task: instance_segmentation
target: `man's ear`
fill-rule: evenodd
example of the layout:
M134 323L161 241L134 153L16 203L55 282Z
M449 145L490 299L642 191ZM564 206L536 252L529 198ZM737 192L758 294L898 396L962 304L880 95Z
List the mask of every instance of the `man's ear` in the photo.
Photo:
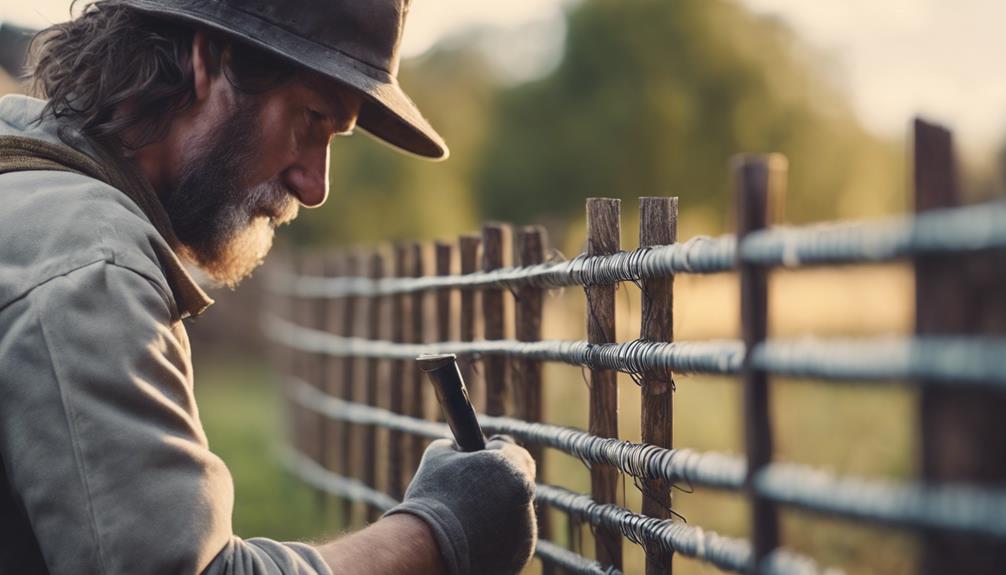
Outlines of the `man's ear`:
M211 79L214 74L209 40L205 31L197 30L193 36L191 56L191 64L193 71L193 82L196 102L206 101L210 94Z

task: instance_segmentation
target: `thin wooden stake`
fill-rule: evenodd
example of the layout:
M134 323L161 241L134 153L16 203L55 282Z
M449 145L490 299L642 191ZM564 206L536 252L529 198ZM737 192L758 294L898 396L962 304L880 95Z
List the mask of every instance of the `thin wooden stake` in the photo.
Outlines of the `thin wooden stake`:
M320 464L325 464L331 443L326 433L328 429L325 424L325 418L314 411L306 410L303 414L306 434L305 453ZM303 353L303 371L301 375L304 381L320 390L325 390L326 372L326 359L323 355L312 353ZM324 300L315 298L306 298L301 301L300 310L300 323L305 327L315 329L325 329ZM303 256L301 271L303 275L316 276L324 275L325 270L323 257L317 253L310 253ZM317 493L318 507L323 517L327 516L326 509L329 495L320 489Z
M379 488L377 459L378 449L378 430L376 426L368 426L365 431L362 451L364 459L364 483L376 489ZM380 406L380 397L382 360L374 358L366 360L366 404L373 406ZM363 337L367 339L378 339L382 338L381 321L381 309L384 298L376 297L368 298L366 328ZM384 257L378 252L374 252L369 258L367 274L371 279L381 279L384 275ZM374 522L381 516L381 512L375 508L369 507L367 511L367 522Z
M355 425L347 423L341 427L342 435L340 453L342 474L347 477L355 476L357 458L354 449L355 439L357 430ZM341 378L343 397L352 402L359 402L362 398L356 394L357 382L356 362L355 358L348 357L343 361ZM351 337L355 335L357 309L359 302L357 297L350 296L344 299L343 315L340 319L340 334L347 337ZM359 254L349 252L344 257L344 264L343 275L351 277L359 275L361 268ZM352 525L354 501L346 497L343 501L342 510L344 521L347 526Z
M489 355L482 360L485 367L486 413L490 415L506 415L508 398L508 363L504 357L496 355ZM490 271L506 266L505 256L508 252L510 234L510 227L504 224L485 224L482 229L483 249L483 271ZM486 340L500 340L505 338L505 306L503 289L489 289L482 290L484 327L484 336Z
M435 292L435 324L436 330L435 337L436 341L447 341L451 340L452 311L451 306L452 295L454 290L445 289ZM446 276L452 273L453 254L454 250L453 245L447 242L437 241L435 245L435 272L437 276ZM445 421L442 410L437 409L435 413L438 421Z
M542 388L542 366L540 361L525 359L515 360L515 366L512 372L515 400L515 411L518 417L527 421L542 422L544 410ZM526 286L519 289L516 295L515 312L515 338L520 341L540 341L542 336L543 289ZM545 260L546 236L544 228L537 226L530 226L519 229L516 235L515 263L519 266L528 266L541 263ZM544 459L544 450L540 444L525 445L537 464L537 482L546 483L547 476ZM548 517L548 509L543 506L537 506L538 538L549 540L551 532ZM543 561L541 570L546 574L554 573L554 565Z
M460 294L460 318L459 335L460 341L470 342L476 340L478 329L477 301L479 294L476 289L461 289ZM474 368L474 364L471 356L463 356L458 359L460 371L469 391L471 401L477 410L481 412L485 410L485 400L484 385ZM462 235L459 239L460 274L470 274L479 270L479 251L481 244L481 235Z
M921 386L919 411L921 442L920 472L923 479L931 482L950 481L1001 486L1006 480L1006 396L985 391ZM916 333L923 335L977 334L1002 336L1006 333L1006 249L991 253L925 257L916 260ZM961 205L951 133L947 129L916 119L914 126L914 191L916 212ZM1006 547L999 542L937 532L925 532L919 570L926 574L958 573L981 574L1002 573L1006 560Z
M591 368L590 373L590 399L589 430L591 434L603 437L618 437L618 398L617 375L615 371ZM587 203L587 255L592 256L616 253L620 250L620 200L604 198L588 198ZM587 309L587 329L588 341L593 344L615 342L615 285L586 287ZM595 464L591 468L591 491L594 502L616 504L619 471L612 466ZM595 558L604 567L622 568L622 535L615 531L598 527L595 538Z
M312 443L316 439L312 434L312 414L303 406L295 404L292 410L291 428L295 447L303 454L314 458ZM291 375L295 378L305 382L309 382L310 372L310 354L300 350L292 350L291 365ZM304 298L293 295L290 307L294 324L306 326L310 320L310 302ZM307 264L305 255L301 253L294 256L292 266L294 273L305 274L309 268Z
M345 474L348 467L341 448L343 439L346 435L346 423L323 417L320 440L322 445L320 462L322 466L339 474ZM347 359L330 356L320 359L325 371L321 384L323 391L337 397L344 398L346 392L343 366ZM338 335L343 333L342 319L345 314L346 302L345 298L319 300L320 312L317 316L321 322L320 329ZM306 275L323 275L327 277L339 277L345 274L345 258L343 252L337 251L327 255L320 263L322 267L313 274L310 269L304 271ZM344 527L348 526L348 518L345 514L345 508L350 504L346 498L339 501L343 511L342 519Z
M767 375L764 371L754 370L746 359L743 371L744 392L745 440L748 470L747 487L751 504L753 551L752 572L758 573L762 560L779 546L779 535L777 511L772 502L759 496L753 490L752 479L758 472L772 461L773 447L770 413L770 389ZM737 214L737 237L740 242L747 234L769 227L772 209L780 205L784 197L787 166L785 156L774 155L743 155L733 158L733 168ZM767 269L739 262L742 337L748 350L752 349L766 339L768 327L768 298Z
M408 413L413 417L426 420L425 406L426 388L428 384L420 372L415 362L409 362L409 383L412 387L411 402ZM424 342L424 302L427 296L426 292L418 291L411 295L410 310L410 317L411 325L409 342L414 343ZM415 277L422 277L425 273L422 244L417 242L410 245L410 276ZM427 441L418 436L412 436L410 441L412 450L411 457L407 469L410 476L416 471L426 446Z
M671 372L646 372L640 376L641 393L641 437L643 442L666 448L673 447L673 397L674 383ZM640 337L646 340L672 342L674 338L673 327L673 275L666 278L648 279L642 282L642 307ZM675 244L678 210L678 198L658 197L640 197L640 247ZM642 480L642 514L657 518L670 519L672 502L670 482L658 480ZM672 571L672 555L663 556L657 551L647 550L645 571L647 575L669 575Z
M389 436L388 468L389 480L389 495L399 500L404 496L404 489L407 482L406 473L410 470L406 459L410 456L409 441L410 437L400 431L390 429ZM411 403L411 393L413 389L410 375L415 367L405 360L394 360L391 365L391 372L389 380L390 402L391 411L405 415ZM411 297L407 294L393 295L391 309L392 342L407 342L411 336L411 323L408 319L411 313ZM411 250L405 244L395 247L394 264L394 277L405 277L409 276Z

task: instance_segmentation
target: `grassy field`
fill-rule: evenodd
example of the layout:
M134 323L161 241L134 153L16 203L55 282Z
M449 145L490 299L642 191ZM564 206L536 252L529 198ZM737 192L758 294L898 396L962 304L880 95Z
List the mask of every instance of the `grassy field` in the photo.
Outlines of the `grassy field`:
M336 534L341 524L336 508L323 514L316 495L283 472L274 459L282 435L281 406L278 393L270 383L267 367L259 361L239 362L202 361L197 370L197 392L211 447L229 463L236 482L235 531L242 536L267 536L279 539L318 539ZM894 478L910 477L915 456L914 395L902 388L867 383L849 386L799 381L774 380L772 404L777 459L805 463L840 472ZM911 275L904 268L882 267L773 275L771 315L773 336L860 334L905 332L911 325ZM783 543L849 573L887 574L915 572L915 547L912 538L904 533L787 511L783 515ZM733 378L678 377L675 401L675 445L701 450L741 453L741 388ZM728 276L679 279L676 289L675 328L678 340L737 336L736 279ZM741 537L748 535L746 502L736 495L701 489L694 493L675 490L675 507L690 523L726 535ZM586 428L588 388L582 370L551 364L546 367L546 417L550 422ZM546 306L545 329L547 338L583 338L583 297L574 289L552 297ZM545 456L549 482L589 492L589 474L583 464L553 450ZM620 436L638 441L640 392L630 378L620 378ZM619 291L619 341L634 339L639 326L639 292L632 287ZM716 572L714 568L678 556L674 558L676 575ZM642 573L643 553L626 541L625 573ZM619 497L628 508L640 509L640 493L629 479ZM582 527L576 537L584 554L592 555L591 530ZM554 539L567 543L565 523L556 514ZM527 572L539 572L533 564Z
M323 513L315 493L287 473L278 463L277 453L283 439L283 424L278 391L270 379L268 367L260 362L206 361L198 367L196 393L201 415L212 450L224 459L232 473L235 485L234 531L243 538L261 536L281 540L316 540L336 532L341 521L333 512Z

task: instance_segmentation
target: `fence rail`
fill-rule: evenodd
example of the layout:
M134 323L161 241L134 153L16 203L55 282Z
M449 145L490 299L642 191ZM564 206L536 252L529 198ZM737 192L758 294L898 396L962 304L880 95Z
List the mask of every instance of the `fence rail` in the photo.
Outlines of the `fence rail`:
M297 423L284 460L297 475L323 492L369 505L368 520L396 503L426 441L448 435L448 429L429 409L412 359L423 353L458 353L487 431L512 435L534 454L540 468L536 504L557 509L570 517L568 539L575 540L577 520L595 528L594 560L555 545L547 514L539 511L541 541L536 552L548 573L622 573L622 538L644 547L647 575L670 573L676 552L730 571L758 573L833 573L810 558L781 547L777 514L781 505L854 520L914 529L941 546L925 549L933 565L952 560L974 572L989 572L976 557L1000 557L1006 546L1006 455L994 440L984 452L981 433L970 427L963 436L924 409L921 428L926 461L945 461L931 445L945 432L969 440L968 450L993 461L983 472L923 473L920 479L901 482L839 475L797 463L775 461L769 404L772 376L839 382L895 383L937 394L951 406L963 396L987 401L967 404L981 414L998 410L1006 390L1006 310L998 303L1006 291L1006 275L987 261L1006 262L1006 202L936 209L912 216L791 228L771 227L768 217L784 189L786 164L779 156L741 156L734 163L739 225L737 235L702 237L676 244L677 201L671 198L644 198L639 249L619 250L617 200L588 201L588 251L572 260L542 262L547 247L540 227L516 230L514 266L508 260L511 228L497 224L486 225L480 236L464 236L456 247L437 242L435 275L424 275L422 249L415 243L396 248L394 267L377 252L368 256L366 274L358 262L336 276L309 265L273 273L268 283L277 302L262 318L267 336L292 355L283 384ZM981 330L963 322L906 336L786 340L768 338L768 271L773 268L880 262L907 258L914 260L922 287L948 274L972 272L952 266L956 258L985 262L981 298L989 310ZM737 375L744 390L745 452L743 456L673 447L671 400L677 374ZM735 272L741 278L741 340L676 341L670 326L674 274ZM751 540L717 535L670 516L674 484L741 492L751 504ZM543 423L541 363L559 362L591 369L590 431ZM587 341L541 340L541 295L545 290L577 286L587 290ZM644 444L619 439L614 372L628 373L642 386ZM644 308L639 340L614 342L613 285L634 282L643 289ZM544 482L552 476L541 457L543 447L573 456L591 468L592 495L574 493ZM617 504L614 491L620 474L641 480L647 491L642 514ZM335 329L312 321L310 310L334 301L359 319L344 321ZM507 339L504 301L515 295L516 338ZM930 126L917 131L917 158L932 155ZM923 169L915 184L923 204L934 187ZM427 296L436 312L434 324L427 324L422 310ZM450 293L461 292L460 316L451 313ZM341 445L341 460L327 457L332 445ZM303 428L319 421L321 435ZM480 340L476 328L480 316L485 329ZM337 369L320 369L327 357ZM354 378L366 383L364 392L353 385Z
M449 289L515 289L526 286L549 289L603 285L683 274L709 274L736 270L738 262L761 266L795 268L818 265L876 263L929 255L948 254L1006 248L1006 202L998 201L989 204L955 209L937 210L914 217L891 218L872 223L850 222L774 229L748 234L738 250L736 237L732 235L717 237L700 236L679 244L647 247L601 256L581 255L570 260L456 275L403 278L330 277L275 273L270 277L270 290L292 296L310 298L343 298L353 296L371 297Z
M842 381L895 382L906 385L942 385L1006 388L1006 338L932 337L883 337L847 339L823 339L805 338L789 341L769 340L753 348L751 362L754 367L776 375ZM640 340L610 344L592 344L586 341L549 340L530 342L510 340L450 341L410 344L334 336L326 332L302 327L269 315L262 326L273 340L300 351L346 357L409 360L423 354L449 353L478 356L494 355L609 369L633 375L664 371L682 374L712 374L735 375L742 372L746 350L743 342L735 340L684 342L655 342Z

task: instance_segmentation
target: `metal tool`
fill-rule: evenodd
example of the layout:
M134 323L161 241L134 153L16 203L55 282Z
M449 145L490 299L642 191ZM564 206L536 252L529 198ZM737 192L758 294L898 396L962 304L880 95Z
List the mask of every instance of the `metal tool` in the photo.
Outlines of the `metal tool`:
M418 365L428 376L434 387L436 395L448 424L451 429L457 443L463 451L469 452L485 449L486 440L469 397L454 354L424 354L417 358Z

